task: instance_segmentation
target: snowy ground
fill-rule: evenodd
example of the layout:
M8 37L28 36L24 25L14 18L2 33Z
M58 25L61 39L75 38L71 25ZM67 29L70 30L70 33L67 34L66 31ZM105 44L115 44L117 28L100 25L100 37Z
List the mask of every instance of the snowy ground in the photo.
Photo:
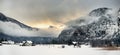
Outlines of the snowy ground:
M9 45L2 45L4 46L0 46L0 55L120 55L120 50L101 50L101 48L92 48L84 46L83 46L80 48L74 48L73 46L69 46L65 45L65 48L61 48L62 45L44 45L30 46L26 46L22 47L24 46L11 45L13 46Z

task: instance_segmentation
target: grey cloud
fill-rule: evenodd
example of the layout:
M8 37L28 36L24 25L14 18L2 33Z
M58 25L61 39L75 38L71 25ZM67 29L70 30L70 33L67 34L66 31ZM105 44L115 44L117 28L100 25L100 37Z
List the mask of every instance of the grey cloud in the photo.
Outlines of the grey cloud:
M30 37L37 37L35 36L40 37L58 37L56 36L60 33L59 32L58 30L50 29L49 30L49 31L46 29L47 30L41 29L37 31L35 30L30 30L22 28L18 25L14 23L8 22L4 22L0 21L0 32L1 32L8 35L13 36L19 37L23 36ZM54 31L53 32L53 30L54 30ZM57 32L57 33L56 34L56 32Z
M31 24L31 23L35 25L37 23L42 23L40 22L48 20L54 23L60 23L64 24L69 23L69 21L73 20L73 24L74 24L74 20L78 22L79 24L79 19L76 18L80 18L78 17L83 16L89 13L91 10L101 7L119 8L120 2L120 0L0 0L0 12L4 13L5 15L16 19L26 24L32 25ZM30 31L22 29L17 25L12 23L6 23L0 22L0 31L5 31L3 32L9 34L7 35L22 36L49 36L49 35L56 36L60 33L60 30L56 30L52 28L52 29L41 30L36 32L37 31ZM7 28L9 26L13 26L9 28ZM15 28L17 28L13 30L13 27ZM5 30L4 27L6 27L6 28ZM44 23L46 23L45 21ZM75 23L76 25L76 22ZM2 25L4 26L1 26ZM10 31L12 32L9 32ZM23 33L24 32L26 33ZM51 33L52 32L54 33ZM19 34L20 33L22 34Z
M118 0L0 0L1 1L0 5L1 11L2 12L9 16L17 19L23 22L28 23L32 22L36 22L40 23L38 22L49 19L51 22L60 23L64 23L72 19L77 18L80 16L83 15L87 14L89 11L95 8L102 7L119 7L120 4L119 3L120 1ZM78 17L76 17L77 15Z

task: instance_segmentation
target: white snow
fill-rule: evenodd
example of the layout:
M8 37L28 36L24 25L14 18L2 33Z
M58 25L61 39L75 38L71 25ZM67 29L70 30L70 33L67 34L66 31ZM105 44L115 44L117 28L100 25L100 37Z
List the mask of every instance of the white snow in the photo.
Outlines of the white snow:
M87 46L82 45L81 48L76 48L78 47L74 48L73 46L69 46L65 45L64 44L65 48L61 48L61 46L64 46L62 45L44 45L30 46L24 46L10 45L2 45L4 46L0 46L0 55L120 55L120 50L110 50L112 51L104 50L100 50L100 48L91 48Z

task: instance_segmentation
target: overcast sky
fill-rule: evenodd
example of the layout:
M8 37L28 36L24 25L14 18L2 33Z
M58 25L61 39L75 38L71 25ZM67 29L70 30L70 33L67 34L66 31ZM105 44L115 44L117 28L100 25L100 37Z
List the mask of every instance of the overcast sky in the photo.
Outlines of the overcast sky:
M1 12L8 16L18 20L22 22L31 26L38 27L39 27L40 24L45 25L43 24L49 25L58 26L65 23L69 21L80 17L81 16L83 16L89 13L91 10L101 7L119 8L120 6L120 0L0 0L0 12Z

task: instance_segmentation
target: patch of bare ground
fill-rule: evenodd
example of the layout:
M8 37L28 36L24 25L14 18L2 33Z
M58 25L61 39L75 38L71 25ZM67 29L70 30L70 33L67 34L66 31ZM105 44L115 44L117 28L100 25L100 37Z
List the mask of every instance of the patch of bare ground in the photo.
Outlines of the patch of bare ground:
M102 49L100 50L120 50L120 47L101 47Z

